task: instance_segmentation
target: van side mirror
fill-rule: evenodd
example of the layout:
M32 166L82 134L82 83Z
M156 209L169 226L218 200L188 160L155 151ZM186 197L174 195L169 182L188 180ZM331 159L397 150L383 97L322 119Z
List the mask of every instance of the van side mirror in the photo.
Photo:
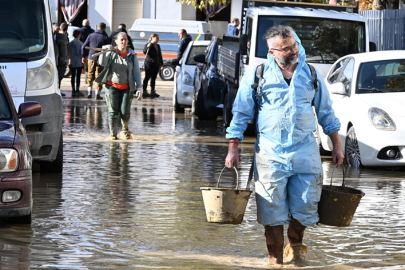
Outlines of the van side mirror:
M376 43L372 42L369 42L369 50L370 52L377 51L377 48Z
M36 102L31 101L29 102L25 102L20 104L18 111L18 116L19 118L23 118L35 116L41 114L42 109L40 104Z
M247 55L247 48L248 38L246 34L242 34L240 37L239 42L239 50L241 55Z
M205 55L203 54L196 54L198 55L194 55L193 58L195 62L200 63L206 63L205 59Z
M329 87L330 92L333 94L343 95L347 95L347 94L344 84L340 82L337 82L335 83L330 86Z

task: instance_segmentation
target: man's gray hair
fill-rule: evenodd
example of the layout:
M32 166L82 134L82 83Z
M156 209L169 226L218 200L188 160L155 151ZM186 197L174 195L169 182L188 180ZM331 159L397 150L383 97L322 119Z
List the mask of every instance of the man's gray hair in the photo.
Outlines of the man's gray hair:
M263 36L263 40L264 38L266 41L277 36L281 38L281 39L285 39L291 37L294 30L291 27L283 25L279 25L269 28Z
M127 37L127 34L124 32L120 32L116 35L115 40L118 40L119 38L119 37L123 36Z

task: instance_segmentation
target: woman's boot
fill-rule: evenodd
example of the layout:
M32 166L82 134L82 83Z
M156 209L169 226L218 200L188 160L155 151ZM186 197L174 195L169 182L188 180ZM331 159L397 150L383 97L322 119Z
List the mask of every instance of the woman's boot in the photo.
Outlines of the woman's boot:
M161 97L160 96L160 95L156 93L155 89L153 86L151 92L150 96L153 98Z
M265 226L265 231L266 243L268 251L269 257L269 265L283 264L283 258L284 236L284 232L283 225L278 225L280 226Z
M147 84L144 83L143 86L143 91L142 96L143 98L147 98L151 96L150 95L147 91Z

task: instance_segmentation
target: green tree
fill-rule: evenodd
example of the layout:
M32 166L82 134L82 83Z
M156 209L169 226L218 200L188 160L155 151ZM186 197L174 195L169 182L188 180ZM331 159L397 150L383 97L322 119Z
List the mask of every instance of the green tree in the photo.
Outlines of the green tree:
M190 5L190 4L194 7L199 9L202 10L208 6L209 5L213 5L218 3L222 3L225 4L226 2L226 0L176 0L176 2L181 2L182 4L186 4Z

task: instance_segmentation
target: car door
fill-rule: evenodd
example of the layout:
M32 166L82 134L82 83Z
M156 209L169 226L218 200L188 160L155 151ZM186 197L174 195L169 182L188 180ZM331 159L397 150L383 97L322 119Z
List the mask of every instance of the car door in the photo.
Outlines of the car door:
M333 103L333 108L336 116L339 120L341 124L341 128L339 132L339 136L342 148L344 150L345 140L349 123L353 120L353 117L356 113L356 105L354 101L354 89L353 82L354 74L355 60L351 57L347 57L340 62L342 63L338 63L341 68L338 74L333 74L333 76L329 76L328 79L332 84L337 83L343 83L346 94L338 94L330 93L330 96ZM330 141L328 143L332 144Z

